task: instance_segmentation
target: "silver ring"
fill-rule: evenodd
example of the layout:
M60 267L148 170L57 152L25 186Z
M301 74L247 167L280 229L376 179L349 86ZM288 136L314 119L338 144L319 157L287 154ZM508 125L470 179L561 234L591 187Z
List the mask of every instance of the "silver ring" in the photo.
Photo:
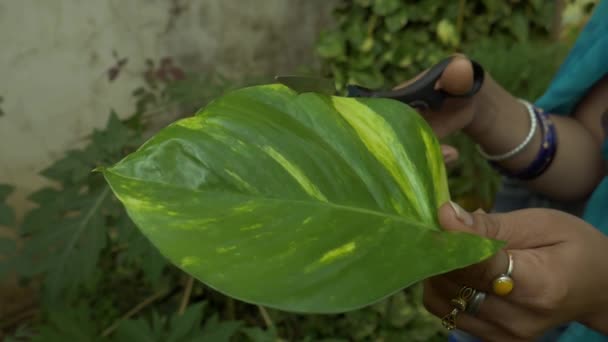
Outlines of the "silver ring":
M465 312L472 315L476 315L479 311L480 306L483 301L485 300L486 296L485 292L477 291L467 306Z
M506 276L511 277L513 269L513 257L511 253L507 252L508 258L508 268L506 273L505 274Z

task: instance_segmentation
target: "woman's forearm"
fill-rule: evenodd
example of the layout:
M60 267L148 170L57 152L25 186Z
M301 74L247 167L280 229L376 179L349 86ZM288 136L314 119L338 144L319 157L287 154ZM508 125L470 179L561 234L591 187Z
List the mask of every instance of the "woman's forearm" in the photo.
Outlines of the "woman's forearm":
M604 166L601 156L600 146L601 139L596 136L599 132L595 126L589 128L584 125L592 125L597 121L596 127L600 127L598 110L604 105L608 96L608 91L602 98L601 94L585 99L582 104L588 107L573 118L552 115L551 119L555 124L557 136L557 150L553 163L543 174L529 183L530 187L555 199L570 200L579 199L588 195L598 183L604 173ZM516 147L524 140L530 129L530 120L525 106L494 81L490 76L486 74L486 80L476 99L475 106L475 119L465 130L488 154L502 154ZM518 171L526 168L535 158L539 150L541 142L540 126L538 127L532 140L521 152L505 161L500 162L501 166L511 171Z

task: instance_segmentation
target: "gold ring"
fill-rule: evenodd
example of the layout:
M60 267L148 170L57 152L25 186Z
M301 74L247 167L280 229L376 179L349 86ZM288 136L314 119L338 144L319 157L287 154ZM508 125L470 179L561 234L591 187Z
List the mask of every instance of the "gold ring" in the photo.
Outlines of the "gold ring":
M505 296L511 293L514 287L514 282L511 276L513 269L513 259L512 254L507 251L508 259L509 260L508 265L507 272L498 276L497 278L493 280L492 285L493 291L495 295L501 296Z
M442 318L442 324L446 329L451 330L456 329L456 319L458 314L467 310L468 303L475 295L477 291L470 287L463 286L460 290L457 296L450 301L451 305L454 307L453 310Z

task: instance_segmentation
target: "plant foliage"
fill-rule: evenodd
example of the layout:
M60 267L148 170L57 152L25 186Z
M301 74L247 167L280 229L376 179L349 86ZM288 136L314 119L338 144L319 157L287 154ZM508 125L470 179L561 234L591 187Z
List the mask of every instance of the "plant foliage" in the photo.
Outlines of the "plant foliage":
M469 234L443 233L437 222L437 208L449 200L445 172L439 146L430 127L414 110L396 101L384 99L356 99L307 93L299 94L281 84L246 88L230 93L216 100L195 116L173 123L119 163L102 171L116 195L125 205L131 217L144 233L172 262L214 288L242 300L298 312L340 312L360 308L427 277L481 261L495 252L500 245Z

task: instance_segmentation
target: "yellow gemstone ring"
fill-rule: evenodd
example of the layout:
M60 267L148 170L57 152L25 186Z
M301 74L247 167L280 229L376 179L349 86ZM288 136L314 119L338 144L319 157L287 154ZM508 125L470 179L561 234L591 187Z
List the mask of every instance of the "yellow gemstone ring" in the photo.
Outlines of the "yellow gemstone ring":
M513 269L513 258L511 253L507 252L508 258L508 265L507 272L499 276L493 281L492 285L494 294L501 296L505 296L511 293L514 287L514 282L511 276Z

